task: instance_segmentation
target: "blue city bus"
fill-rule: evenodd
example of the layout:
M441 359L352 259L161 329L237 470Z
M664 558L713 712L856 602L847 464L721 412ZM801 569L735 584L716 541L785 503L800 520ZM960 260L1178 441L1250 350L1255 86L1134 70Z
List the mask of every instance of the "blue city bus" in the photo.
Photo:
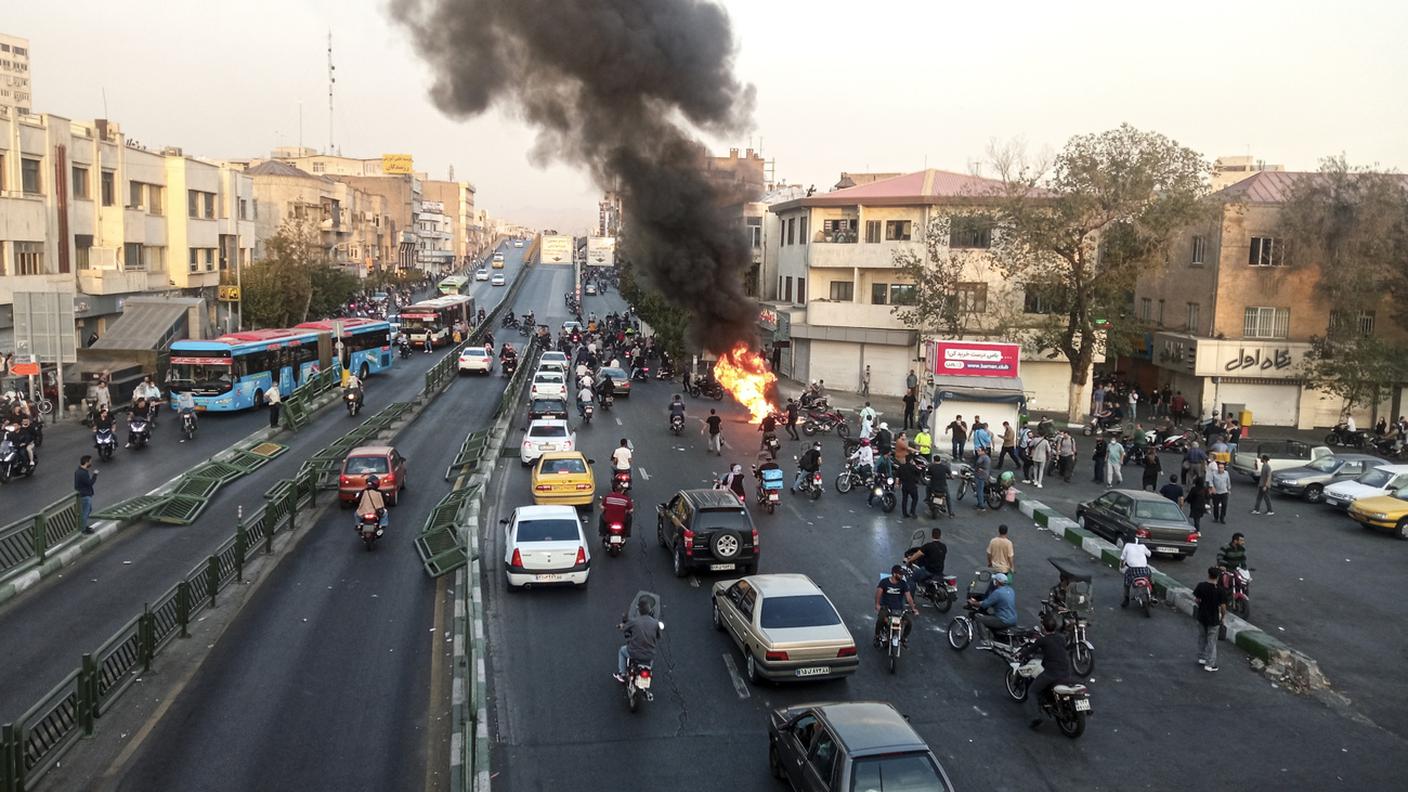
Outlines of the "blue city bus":
M450 276L443 279L438 285L438 290L441 295L451 295L466 294L469 282L468 276Z
M394 356L391 344L391 325L388 321L365 318L349 318L340 320L325 320L301 323L295 329L333 333L335 323L341 322L345 356L349 358L348 369L364 380L370 373L380 373L388 370L392 367ZM340 368L341 362L335 360L334 365ZM335 348L336 340L335 336L333 342Z
M167 382L173 409L177 406L176 395L182 392L191 392L197 410L216 412L242 410L261 405L265 393L276 380L280 393L287 395L322 368L333 364L331 333L310 329L267 329L232 333L208 340L179 340L171 344Z

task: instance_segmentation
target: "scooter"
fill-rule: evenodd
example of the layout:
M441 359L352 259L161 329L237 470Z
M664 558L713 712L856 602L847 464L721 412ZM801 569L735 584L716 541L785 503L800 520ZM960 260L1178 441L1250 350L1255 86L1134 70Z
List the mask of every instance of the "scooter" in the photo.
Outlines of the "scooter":
M619 522L613 522L608 525L608 533L602 537L602 545L609 555L616 556L620 554L625 545L625 535L624 524Z
M375 542L383 535L384 531L381 521L381 516L375 511L360 513L354 526L365 545L366 550L371 551Z
M614 471L612 477L612 492L627 492L631 489L632 481L632 472L628 469Z
M362 407L363 401L363 396L360 389L347 389L344 393L344 400L349 416L355 417Z
M193 440L198 427L198 421L195 412L186 412L181 414L181 423L183 435L187 441Z
M1057 684L1040 702L1042 712L1056 721L1062 733L1072 739L1080 737L1085 729L1085 720L1092 711L1088 688L1084 684L1062 685ZM1030 685L1043 671L1042 661L1037 657L1023 663L1011 660L1005 679L1008 694L1014 701L1023 702L1028 696Z
M150 428L147 418L139 416L133 416L129 421L129 435L131 446L136 449L144 448L150 441Z
M1149 576L1145 574L1134 577L1131 582L1130 595L1130 602L1137 608L1141 609L1146 617L1151 617L1151 604L1154 598L1152 582Z
M99 429L95 431L94 442L100 458L104 461L108 461L112 459L115 451L115 433L113 429L109 428L107 429Z
M684 425L684 416L680 414L671 414L669 422L669 426L670 430L674 435L679 436L682 432Z
M625 686L625 693L629 711L635 713L642 701L654 701L651 689L653 681L652 665L648 663L638 663L628 658ZM659 596L649 592L641 591L636 594L617 628L623 629L629 615L639 613L638 602L648 602L647 615L657 620L660 631L665 630L665 624L660 620L662 609Z
M758 479L758 485L756 489L756 497L758 505L764 507L769 514L774 513L775 509L780 502L780 497L783 486L783 474L780 468L772 468L760 471L758 465L752 465L753 476Z

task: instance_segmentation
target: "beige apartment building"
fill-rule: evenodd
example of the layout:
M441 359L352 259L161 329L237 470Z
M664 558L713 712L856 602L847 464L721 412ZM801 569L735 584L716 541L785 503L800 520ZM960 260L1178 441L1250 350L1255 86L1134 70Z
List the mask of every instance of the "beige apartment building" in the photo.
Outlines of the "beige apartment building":
M1313 336L1324 336L1332 321L1330 308L1319 298L1320 267L1314 262L1296 260L1277 233L1281 208L1295 180L1315 175L1266 169L1221 190L1213 196L1221 203L1216 217L1205 225L1188 229L1176 244L1174 257L1165 271L1139 282L1135 292L1136 317L1150 327L1143 353L1120 364L1145 390L1166 386L1178 391L1203 414L1251 411L1255 425L1292 426L1304 429L1335 424L1343 410L1340 398L1306 387L1301 370ZM1393 306L1366 294L1364 308L1351 317L1334 317L1366 334L1400 333L1392 318ZM1368 425L1369 408L1355 412L1361 426ZM1381 404L1380 415L1399 408L1394 403Z
M118 124L108 121L77 122L51 114L16 115L0 107L0 349L11 349L13 294L32 291L72 293L79 339L106 334L109 324L123 314L124 301L130 296L158 294L205 298L208 327L188 329L196 335L224 321L217 313L216 289L224 272L251 261L255 239L253 182L240 168L186 156L180 149L149 150L125 139Z
M247 172L253 181L254 191L260 210L257 222L258 242L255 253L257 257L264 257L264 243L277 234L286 221L308 221L316 224L320 240L332 262L348 268L354 268L361 273L383 268L394 260L392 236L387 229L383 197L364 192L325 176L315 176L278 160L269 160L250 167Z
M444 216L449 225L450 249L455 261L462 262L476 257L485 250L489 241L486 229L479 223L475 202L476 189L472 183L429 179L421 175L423 202L438 202L441 206L440 214Z
M9 109L15 115L24 115L32 112L32 84L31 80L29 43L27 39L0 33L0 108Z
M801 381L824 380L829 388L856 391L867 365L871 370L871 393L900 396L911 368L921 377L934 366L926 359L928 342L950 340L907 327L894 311L913 300L914 284L895 268L894 255L902 251L926 256L925 236L933 220L945 255L961 256L963 280L958 286L973 317L970 341L1009 341L983 334L984 315L997 314L999 306L1026 306L1021 286L1008 283L987 252L994 232L984 218L982 196L996 189L995 181L930 169L772 204L764 242L768 275L776 280L766 286L760 322L764 343L785 342L780 362L783 373ZM1066 360L1023 347L1020 357L1020 384L1029 410L1065 412L1070 396L1070 370Z

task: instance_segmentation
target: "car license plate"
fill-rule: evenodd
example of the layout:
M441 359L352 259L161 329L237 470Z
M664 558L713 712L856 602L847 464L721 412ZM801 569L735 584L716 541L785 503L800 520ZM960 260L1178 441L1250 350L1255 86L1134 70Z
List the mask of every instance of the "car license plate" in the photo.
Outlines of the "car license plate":
M1091 708L1090 700L1082 698L1083 699L1077 699L1074 703L1074 707L1076 711L1089 711Z
M709 568L712 571L723 571L735 569L736 565L732 563L722 563L718 564L711 564Z
M562 575L558 574L536 574L534 578L536 582L550 582L563 580Z
M557 449L556 444L552 443L546 443L541 446L542 451L556 451Z
M1175 555L1180 553L1179 549L1171 547L1154 547L1155 552L1167 554L1171 554Z
M812 667L796 669L795 674L798 677L804 677L824 675L830 673L831 669L825 666Z

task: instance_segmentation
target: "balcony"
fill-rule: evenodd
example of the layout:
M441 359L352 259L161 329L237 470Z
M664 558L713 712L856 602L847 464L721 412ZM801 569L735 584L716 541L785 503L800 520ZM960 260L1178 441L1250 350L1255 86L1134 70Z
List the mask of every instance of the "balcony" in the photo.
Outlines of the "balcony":
M116 269L88 269L78 271L79 290L85 293L96 296L137 293L148 291L148 272ZM157 273L157 283L165 287L165 278L163 274Z
M833 268L893 268L895 252L904 251L921 256L926 254L923 243L914 241L891 241L876 243L822 242L814 241L807 247L807 264L812 267Z
M893 306L817 300L807 303L806 324L814 326L839 326L893 330L909 330L892 312Z

